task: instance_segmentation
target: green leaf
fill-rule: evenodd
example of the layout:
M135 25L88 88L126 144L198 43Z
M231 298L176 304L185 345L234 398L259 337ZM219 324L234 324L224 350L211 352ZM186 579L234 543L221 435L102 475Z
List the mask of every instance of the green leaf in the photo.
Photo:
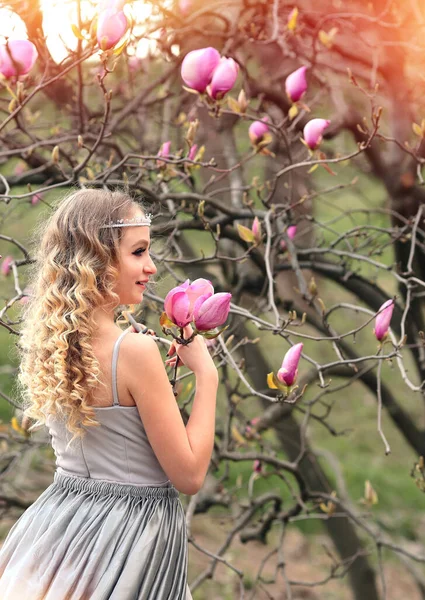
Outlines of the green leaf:
M197 333L208 339L214 339L217 337L226 330L229 326L230 325L227 325L221 329L216 328L212 330L206 331L198 331L197 329Z
M278 389L274 382L275 376L273 372L267 374L267 383L269 388L272 389Z
M292 120L296 117L299 111L298 112L298 108L296 104L292 104L288 112L289 119Z
M288 388L286 385L279 381L279 380L273 371L267 375L267 383L269 388L272 389L277 389L286 393L288 392Z
M230 109L231 110L236 113L240 113L240 108L239 103L235 99L230 96L227 98L227 102Z
M160 322L161 327L166 327L171 328L176 326L168 317L166 313L164 312L162 312L159 322Z
M240 224L237 224L237 227L240 238L245 241L249 243L250 243L254 242L255 238L253 232L248 228Z
M81 32L75 24L71 24L72 31L76 38L77 37L79 39L84 41L85 39Z
M420 137L423 137L424 133L420 125L416 124L418 123L413 123L412 126L412 130L413 128L414 133Z

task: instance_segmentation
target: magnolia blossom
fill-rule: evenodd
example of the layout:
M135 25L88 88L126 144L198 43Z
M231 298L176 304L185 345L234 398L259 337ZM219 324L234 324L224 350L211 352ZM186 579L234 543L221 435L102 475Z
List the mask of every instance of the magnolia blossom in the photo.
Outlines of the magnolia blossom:
M32 196L31 201L31 205L36 205L40 203L40 202L43 198L44 194L40 192L41 193L36 193Z
M160 157L168 158L168 157L170 153L171 141L167 141L162 144L157 156Z
M298 69L289 75L286 79L285 85L286 93L289 99L293 102L298 102L305 93L307 89L307 82L305 73L308 67L304 66Z
M291 240L294 239L295 235L296 235L297 227L296 225L291 225L293 226L289 226L287 230L287 234L288 236Z
M128 24L127 19L123 11L113 6L100 11L98 18L97 29L97 40L99 45L102 50L108 50L116 45L123 36L127 29Z
M261 474L263 471L263 466L261 461L257 459L253 461L253 471L256 473Z
M313 151L321 142L323 133L330 123L330 120L317 118L311 120L305 125L303 133L304 140L308 147Z
M207 88L208 94L214 99L222 98L226 93L232 89L237 79L239 68L238 64L231 58L222 57L219 63L213 72L211 83Z
M180 327L184 327L192 321L195 305L199 298L207 299L214 294L214 289L210 281L202 278L199 278L190 284L189 279L179 286L172 289L167 295L164 302L164 309L169 319L174 323Z
M298 343L289 349L285 355L283 360L282 365L277 374L278 380L288 386L292 386L295 382L297 378L298 374L298 365L301 355L303 347L303 343Z
M27 304L30 298L30 296L32 293L32 286L28 285L30 286L26 286L23 290L23 294L22 298L19 301L20 304L23 305Z
M375 320L375 325L374 332L376 337L378 341L383 341L387 336L392 315L394 307L394 300L390 299L383 304L380 308Z
M197 144L193 144L190 149L189 151L188 158L191 160L195 160L195 157L197 152L197 148L198 148Z
M292 225L288 227L286 232L289 239L293 240L296 234L297 230L297 226L296 225ZM286 244L285 240L281 240L280 245L281 249L284 250L286 249Z
M204 92L211 81L214 70L220 62L220 53L214 48L208 47L189 52L182 61L181 74L183 80L187 86L201 93Z
M252 232L256 241L260 241L261 239L261 225L259 220L258 217L255 217L252 226Z
M207 331L215 328L221 325L226 321L230 308L231 293L222 292L224 293L218 293L208 297L206 296L201 296L195 303L193 314L195 326L198 331Z
M9 40L7 44L0 45L0 72L7 78L25 75L32 69L38 56L38 53L34 44L28 40Z
M26 164L21 161L15 167L13 171L13 174L17 176L21 175L25 172L26 168Z
M254 121L249 128L248 134L251 142L255 145L262 141L265 134L269 132L270 130L266 122L269 120L268 116L265 116L262 121Z
M11 270L11 265L14 261L13 257L9 255L5 257L1 264L0 270L3 275L7 276L10 274Z

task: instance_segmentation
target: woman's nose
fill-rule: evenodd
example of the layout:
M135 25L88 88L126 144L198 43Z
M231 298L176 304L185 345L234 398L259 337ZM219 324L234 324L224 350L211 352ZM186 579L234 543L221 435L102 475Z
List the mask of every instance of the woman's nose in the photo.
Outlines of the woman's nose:
M150 261L146 264L145 269L154 274L155 273L157 272L157 269L151 257L149 257Z

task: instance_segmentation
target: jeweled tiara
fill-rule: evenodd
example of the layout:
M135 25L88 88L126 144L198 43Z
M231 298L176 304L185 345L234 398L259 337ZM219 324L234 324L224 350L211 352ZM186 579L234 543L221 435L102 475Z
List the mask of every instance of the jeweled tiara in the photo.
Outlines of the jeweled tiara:
M110 222L109 224L103 225L99 228L125 227L130 226L151 226L151 221L152 213L147 213L144 217L138 216L131 219L119 219L115 222Z

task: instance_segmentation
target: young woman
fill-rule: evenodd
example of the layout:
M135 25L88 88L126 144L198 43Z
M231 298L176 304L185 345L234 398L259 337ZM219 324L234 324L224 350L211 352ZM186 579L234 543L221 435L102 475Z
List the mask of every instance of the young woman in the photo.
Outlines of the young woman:
M24 398L25 415L37 420L31 429L46 424L57 459L54 480L11 529L0 551L0 599L7 600L186 600L192 598L187 583L187 537L184 511L177 493L195 494L201 487L207 471L213 447L218 374L203 338L197 335L188 346L171 344L167 365L184 364L196 375L196 392L189 421L184 426L157 344L150 336L135 333L132 326L123 332L114 322L114 310L118 305L141 303L144 291L157 271L149 253L150 220L138 203L122 192L82 190L68 196L58 205L35 239L36 260L32 275L33 296L24 307L19 380ZM193 331L188 325L183 333L187 339Z

